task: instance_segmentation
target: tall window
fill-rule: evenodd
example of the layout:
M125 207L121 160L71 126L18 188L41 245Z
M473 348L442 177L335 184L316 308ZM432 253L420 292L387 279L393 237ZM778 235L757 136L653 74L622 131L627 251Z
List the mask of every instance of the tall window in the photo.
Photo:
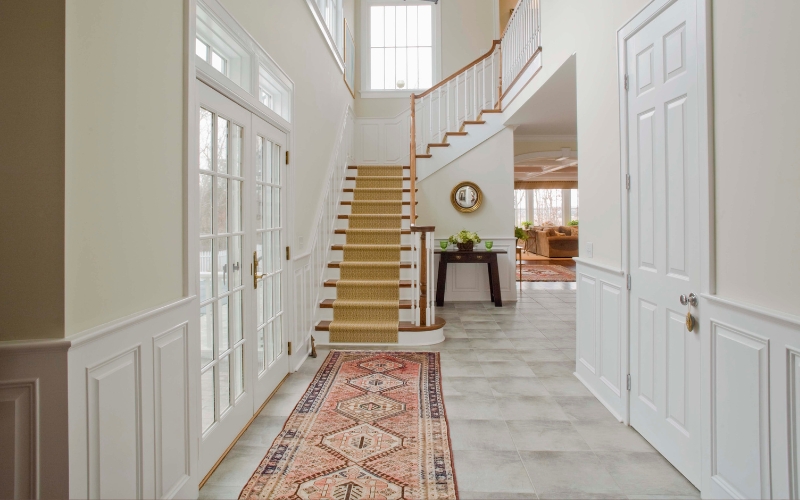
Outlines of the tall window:
M523 221L529 221L527 211L527 198L528 190L517 189L515 192L515 226L521 227Z
M542 225L546 223L550 223L556 225L560 225L564 223L563 218L563 202L561 189L536 189L532 190L533 196L533 219L534 225Z
M520 226L523 221L531 221L536 227L547 224L556 225L566 225L569 221L578 219L578 189L533 189L527 190L515 189L515 225Z
M333 39L340 55L343 55L343 13L342 0L315 0L320 13L322 17L322 22L324 23Z
M393 2L374 1L369 6L369 27L370 39L368 88L372 90L427 89L433 85L434 73L434 18L435 14L433 5L423 5L398 5Z
M578 220L578 203L579 205L578 196L578 189L570 189L570 220Z

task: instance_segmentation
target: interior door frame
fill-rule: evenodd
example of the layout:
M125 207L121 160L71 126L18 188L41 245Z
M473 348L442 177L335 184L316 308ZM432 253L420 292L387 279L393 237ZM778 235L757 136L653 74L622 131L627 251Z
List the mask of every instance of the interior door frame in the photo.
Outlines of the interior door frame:
M698 121L698 174L699 182L700 278L698 326L703 325L703 296L716 294L715 257L713 128L712 45L711 0L689 0L695 2L696 18L697 101ZM630 278L631 263L630 258L630 200L627 180L630 170L628 151L628 92L626 88L627 62L627 41L652 20L678 0L653 0L620 28L617 33L619 115L620 123L620 180L622 243L622 266L626 280ZM711 454L710 445L711 385L710 368L711 342L710 333L701 331L701 351L700 355L701 363L701 482L704 492L711 475ZM626 373L631 374L631 353L630 294L625 290L626 311L624 317L624 326L627 357ZM630 393L626 390L625 423L630 426Z

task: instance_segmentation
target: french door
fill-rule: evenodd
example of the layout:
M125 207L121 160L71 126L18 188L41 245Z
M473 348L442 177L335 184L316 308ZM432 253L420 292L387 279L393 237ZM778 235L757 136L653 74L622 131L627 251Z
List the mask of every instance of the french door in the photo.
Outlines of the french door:
M695 0L676 0L651 19L625 42L629 87L627 92L628 150L630 181L630 359L631 377L630 424L693 483L699 487L701 455L701 397L700 377L701 335L709 334L687 326L687 312L697 317L697 300L687 300L700 286L700 209L698 139L698 92L697 88Z
M283 180L285 166L279 153L286 145L286 134L263 121L203 83L198 82L198 125L199 152L198 283L201 347L200 359L201 423L200 467L204 475L210 470L272 391L288 372L288 357L286 353L283 313L285 291L282 254L278 250L285 239Z

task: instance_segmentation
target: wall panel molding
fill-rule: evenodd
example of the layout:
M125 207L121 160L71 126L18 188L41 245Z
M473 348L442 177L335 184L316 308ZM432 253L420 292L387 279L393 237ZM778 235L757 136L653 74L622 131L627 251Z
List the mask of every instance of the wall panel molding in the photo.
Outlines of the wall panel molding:
M39 397L38 378L29 380L8 380L0 381L0 498L22 499L27 498L39 498L39 414L38 401Z
M407 110L394 117L388 118L355 118L355 160L358 165L409 165L410 137L410 110Z

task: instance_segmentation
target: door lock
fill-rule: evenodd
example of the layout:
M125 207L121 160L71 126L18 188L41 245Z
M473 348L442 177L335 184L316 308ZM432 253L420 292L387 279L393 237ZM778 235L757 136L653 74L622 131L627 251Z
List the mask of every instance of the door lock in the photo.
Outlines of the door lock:
M698 301L695 293L691 293L687 296L682 294L679 300L682 305L686 305L697 306Z
M697 297L695 293L691 293L687 296L682 294L680 297L680 303L683 305L688 306L689 310L692 306L697 306L698 302ZM685 322L687 330L691 332L695 329L696 325L696 321L692 314L690 310L686 313L686 318Z

